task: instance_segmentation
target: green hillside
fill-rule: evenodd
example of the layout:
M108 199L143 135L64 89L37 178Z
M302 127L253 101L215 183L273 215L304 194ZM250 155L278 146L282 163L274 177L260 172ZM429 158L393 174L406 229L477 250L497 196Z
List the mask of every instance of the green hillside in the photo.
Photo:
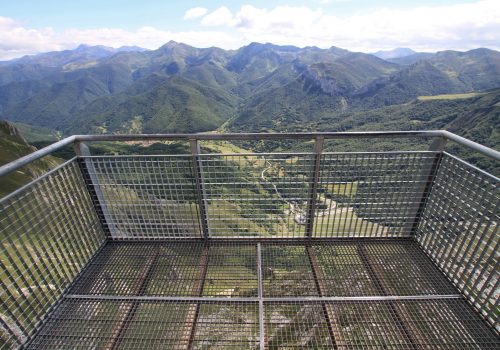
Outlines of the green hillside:
M180 77L174 77L170 79L163 79L161 83L145 91L129 91L113 96L98 99L73 116L74 119L67 129L69 133L97 133L114 132L118 133L137 132L193 132L213 130L220 126L224 121L232 117L238 101L237 97L222 89L201 84L195 81Z
M486 93L462 95L462 98L443 98L442 94L439 98L416 99L408 103L359 111L347 111L329 114L308 122L304 120L288 118L284 124L277 117L266 125L254 123L255 128L249 129L253 131L289 131L293 132L308 131L330 131L334 132L345 131L412 130L445 129L480 143L496 149L500 149L500 88ZM359 141L356 146L348 142L329 143L331 151L360 150L364 149L381 150L413 149L417 147L426 147L407 142L386 140L366 143ZM455 146L450 142L450 151L457 154L489 171L499 174L500 170L491 160ZM247 130L247 125L232 124L232 131L240 131ZM297 150L311 150L311 144L297 144Z
M184 132L210 131L222 127L237 130L281 130L294 128L294 123L310 124L329 118L335 123L340 115L352 115L385 107L409 103L420 96L478 92L500 87L500 53L492 50L478 49L465 52L452 51L405 56L407 61L400 63L395 59L385 60L370 54L352 52L335 47L325 49L253 43L237 50L224 50L217 48L197 48L172 41L151 52L138 50L113 52L101 47L82 47L73 51L45 54L2 64L0 86L0 117L9 120L54 129L63 133ZM409 59L415 55L420 55L418 60Z
M0 198L41 175L50 169L53 168L63 161L50 155L34 162L14 172L0 178ZM0 165L3 165L32 152L37 149L30 145L22 135L17 127L10 123L5 121L0 121Z
M20 133L26 140L29 144L33 145L38 142L55 142L61 139L62 135L61 133L49 128L39 127L35 127L31 125L22 123L12 123L20 132Z

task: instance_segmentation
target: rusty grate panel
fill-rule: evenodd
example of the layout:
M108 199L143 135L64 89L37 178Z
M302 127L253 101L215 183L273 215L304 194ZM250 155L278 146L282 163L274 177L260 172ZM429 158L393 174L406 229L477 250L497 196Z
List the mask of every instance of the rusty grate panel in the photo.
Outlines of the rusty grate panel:
M87 272L81 276L73 289L74 293L82 294L109 295L135 295L135 287L141 278L140 274L146 263L148 257L154 249L158 249L158 255L151 269L150 278L144 287L144 294L151 295L194 296L193 290L198 279L197 275L200 269L199 264L203 249L203 244L199 243L188 244L184 243L132 243L128 244L111 242L107 244L100 255L92 262Z
M336 331L335 345L337 349L497 349L500 345L500 340L478 317L463 300L413 300L411 301L361 301L327 302L326 304L336 316L330 326L323 314L322 303L303 302L265 303L266 311L266 335L269 349L332 349L333 345L329 333L332 326ZM390 303L405 310L410 317L407 324L403 325L398 318L394 317ZM416 341L409 338L405 328L412 328L424 336Z
M259 344L259 336L258 303L243 303L203 303L201 304L193 340L193 349L216 349L220 348L235 349L257 349Z
M388 295L425 295L454 294L456 291L451 284L447 281L436 267L422 252L414 242L407 242L403 244L397 244L386 242L386 245L378 244L368 244L364 245L364 250L372 266L380 272L381 276L385 281Z
M396 277L382 265L393 262L394 256L401 256L402 273L407 274L404 264L425 268L430 261L418 249L417 243L404 240L385 240L381 242L368 241L360 242L345 241L316 244L264 242L258 243L233 243L171 242L137 243L111 242L103 249L29 346L39 348L175 349L358 349L362 348L413 349L493 349L498 347L500 339L465 301L452 294L449 282L442 276L428 285L420 286L417 278L412 290L418 294L408 297L391 295L401 287ZM367 271L363 278L373 287L348 292L350 285L335 286L331 268L338 263L337 258L345 265L352 264ZM130 281L123 279L130 286L127 295L120 296L126 289L105 290L100 287L104 281L102 271L119 271L116 276L124 278L130 269L137 272ZM427 292L430 285L435 296L417 292ZM177 280L170 274L177 270ZM413 280L414 274L402 277ZM258 291L261 280L263 293ZM219 293L230 289L231 293ZM338 293L337 297L327 298Z
M64 302L37 337L30 345L28 349L62 349L75 348L84 349L109 348L111 344L120 349L221 349L255 349L259 342L258 314L258 303L212 302L200 302L198 314L190 314L191 303L179 301L173 302L114 300L85 300L69 299ZM134 304L135 313L127 321L119 335L113 333L114 326L125 314L130 304ZM186 327L192 318L196 318L194 333L186 338L184 332Z
M208 257L201 267L200 263L205 245L201 243L179 243L175 242L167 243L120 243L116 242L108 244L98 258L93 261L88 270L77 282L72 292L76 294L117 295L124 296L137 294L134 288L141 277L141 272L151 251L158 248L158 255L152 267L149 279L143 289L144 295L163 296L200 296L200 291L202 296L226 297L257 296L256 244L235 244L213 243L208 246ZM200 275L201 268L206 268L205 276ZM200 288L195 288L201 283Z
M210 244L208 263L205 281L203 291L203 296L226 297L256 297L258 293L257 258L257 252L255 244L248 245L244 244Z
M330 335L329 327L323 312L322 305L318 303L304 303L296 302L294 303L265 303L265 323L267 346L268 350L283 349L302 349L306 348L317 349L333 349L333 344Z
M305 245L293 245L263 244L262 249L263 296L268 297L299 296L318 296L314 277L310 262L307 253Z
M340 242L310 245L310 249L316 254L317 267L321 273L318 278L323 286L322 296L358 296L381 295L373 276L367 269L360 253L359 246L363 248L372 265L381 273L384 280L390 287L385 295L438 295L455 294L456 290L452 286L419 248L416 242L401 240L396 242L392 241L385 241L381 242L367 241L362 243L346 242ZM262 248L263 256L263 278L264 296L269 297L298 296L317 296L318 292L312 271L311 263L304 245L292 244L288 245L264 244Z
M438 295L455 294L455 290L413 241L388 241L380 242L368 241L364 243L343 242L314 244L309 247L316 254L317 267L321 273L317 276L314 275L305 244L262 243L262 268L263 296L268 297L299 296L318 296L315 278L319 279L324 287L323 296L360 296L381 295L376 283L366 267L358 248L362 246L365 254L389 287L385 295ZM183 243L114 243L108 244L80 278L72 290L74 294L115 295L135 295L135 288L140 278L148 257L154 249L158 249L158 255L151 269L150 277L143 289L144 295L163 296L257 297L258 282L256 244L230 243L210 243L208 250L205 278L199 275L204 243ZM202 278L201 294L195 287Z

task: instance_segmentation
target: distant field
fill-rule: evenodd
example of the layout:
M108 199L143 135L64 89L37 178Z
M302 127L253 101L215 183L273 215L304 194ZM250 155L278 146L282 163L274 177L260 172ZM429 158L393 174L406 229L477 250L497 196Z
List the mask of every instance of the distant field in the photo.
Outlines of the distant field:
M470 92L472 93L452 94L433 95L431 96L419 96L417 99L420 101L441 100L446 100L465 99L483 95L486 93Z

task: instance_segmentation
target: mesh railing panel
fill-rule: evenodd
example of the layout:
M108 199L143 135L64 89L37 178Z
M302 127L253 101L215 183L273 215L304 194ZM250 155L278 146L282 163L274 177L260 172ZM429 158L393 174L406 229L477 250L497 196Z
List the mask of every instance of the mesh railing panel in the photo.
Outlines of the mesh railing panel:
M431 170L437 156L434 152L403 152L343 154L327 153L319 157L319 173L315 175L316 156L312 154L289 153L271 154L202 154L198 156L196 166L192 155L158 156L85 157L81 159L86 169L86 180L95 187L94 199L102 216L104 226L109 228L112 239L151 239L201 237L203 229L212 238L289 238L304 237L310 234L315 238L348 237L408 237L413 233L416 214L422 203Z
M87 182L95 185L96 193L96 202L102 207L104 223L110 229L112 238L117 239L151 239L201 237L198 202L193 166L192 156L127 156L93 157L81 158L85 163L87 170L86 178Z
M499 243L500 199L499 180L450 155L445 153L443 157L424 211L421 218L417 238L425 251L438 266L479 311L485 318L500 330L499 317L500 284L499 279Z
M249 154L247 155L201 155L201 161L204 177L209 227L211 237L303 237L305 233L306 214L313 155L287 154Z
M412 234L416 213L423 201L430 173L437 156L436 152L393 153L395 152L345 154L325 153L320 158L318 180L314 206L312 236L316 238L347 237L407 237ZM315 156L311 154L280 154L208 155L202 155L200 164L203 171L204 189L206 197L208 223L211 237L239 237L289 238L306 236L313 191Z
M93 255L104 242L105 238L77 163L71 161L0 201L1 256L1 278L2 290L1 294L2 306L0 310L1 338L0 348L20 345L29 338L56 302Z
M411 236L416 213L425 198L425 189L437 154L433 152L401 153L388 152L384 153L348 153L342 154L326 153L321 156L320 171L313 232L313 237L406 237Z

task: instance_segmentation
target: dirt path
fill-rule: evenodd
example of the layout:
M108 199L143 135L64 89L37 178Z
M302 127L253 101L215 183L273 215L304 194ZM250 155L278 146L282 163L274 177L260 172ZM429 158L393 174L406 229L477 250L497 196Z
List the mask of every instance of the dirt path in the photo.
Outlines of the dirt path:
M261 179L266 183L271 185L279 198L284 202L289 205L290 209L290 214L294 216L295 223L302 225L306 225L306 211L300 207L300 205L294 202L289 201L282 196L277 187L272 181L266 177L265 173L274 166L269 160L265 160L267 165L267 167L261 171ZM322 210L318 210L314 212L315 217L321 217L327 215L333 211L337 211L339 214L349 212L353 210L351 207L337 209L337 202L334 201L323 196L321 196L321 200L326 204L327 208Z

